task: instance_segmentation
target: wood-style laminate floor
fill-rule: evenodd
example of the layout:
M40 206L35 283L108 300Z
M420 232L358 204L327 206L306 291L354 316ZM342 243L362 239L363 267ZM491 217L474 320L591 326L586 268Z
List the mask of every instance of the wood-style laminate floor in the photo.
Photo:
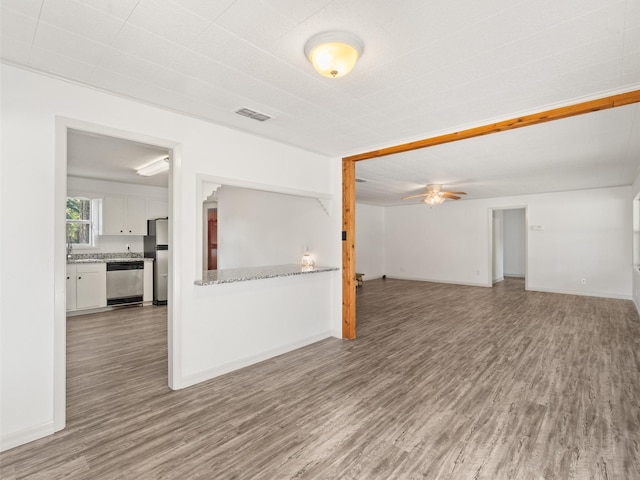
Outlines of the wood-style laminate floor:
M358 339L350 342L332 338L179 392L166 388L166 310L158 307L135 308L68 319L68 428L50 437L0 454L2 479L361 479L640 479L640 322L632 302L626 301L523 291L523 280L509 279L492 289L396 280L373 280L358 289Z

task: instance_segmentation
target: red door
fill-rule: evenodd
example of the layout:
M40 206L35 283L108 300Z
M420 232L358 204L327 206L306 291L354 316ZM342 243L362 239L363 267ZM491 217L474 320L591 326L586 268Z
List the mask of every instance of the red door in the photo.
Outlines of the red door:
M207 237L208 241L208 270L217 270L217 209L208 209L208 233Z

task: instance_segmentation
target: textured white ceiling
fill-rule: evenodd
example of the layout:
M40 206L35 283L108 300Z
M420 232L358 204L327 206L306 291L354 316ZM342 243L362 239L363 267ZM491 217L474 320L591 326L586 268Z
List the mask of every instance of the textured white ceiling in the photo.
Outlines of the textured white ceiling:
M640 104L634 104L546 123L360 162L356 163L356 177L367 182L356 184L358 202L385 206L419 203L420 199L400 200L404 196L425 192L427 183L443 184L446 190L467 192L466 199L471 199L627 185L633 182L640 164Z
M71 176L102 179L110 181L146 185L168 187L168 173L164 172L148 177L142 177L136 174L136 170L153 162L171 155L167 149L128 140L78 131L70 130L67 136L67 174Z
M640 88L640 2L636 0L406 0L393 2L378 0L2 0L2 61L47 73L332 156L344 156L504 118L612 93ZM318 76L303 55L305 41L318 32L342 28L361 37L366 47L353 73L338 80ZM274 118L262 123L233 113L243 106L269 115ZM554 139L560 151L572 150L562 134ZM496 140L482 138L475 143L480 150L489 148ZM451 143L438 150L465 148ZM455 150L441 158L458 159Z

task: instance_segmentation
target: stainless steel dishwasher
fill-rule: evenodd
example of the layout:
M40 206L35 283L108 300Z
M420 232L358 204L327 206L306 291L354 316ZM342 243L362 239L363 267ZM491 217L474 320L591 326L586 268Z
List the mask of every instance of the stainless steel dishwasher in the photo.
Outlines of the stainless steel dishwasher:
M126 305L140 303L143 301L144 261L112 261L106 263L106 277L107 305Z

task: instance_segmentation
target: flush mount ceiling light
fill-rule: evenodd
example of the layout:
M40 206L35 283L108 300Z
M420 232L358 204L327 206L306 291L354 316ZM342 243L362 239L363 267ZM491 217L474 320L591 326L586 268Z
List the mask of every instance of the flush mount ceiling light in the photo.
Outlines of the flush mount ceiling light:
M325 32L314 36L305 45L305 55L320 74L330 78L337 78L346 75L351 71L362 52L364 47L362 41L355 35L345 32Z
M169 157L164 157L136 170L136 173L141 176L152 176L165 171L169 169Z

